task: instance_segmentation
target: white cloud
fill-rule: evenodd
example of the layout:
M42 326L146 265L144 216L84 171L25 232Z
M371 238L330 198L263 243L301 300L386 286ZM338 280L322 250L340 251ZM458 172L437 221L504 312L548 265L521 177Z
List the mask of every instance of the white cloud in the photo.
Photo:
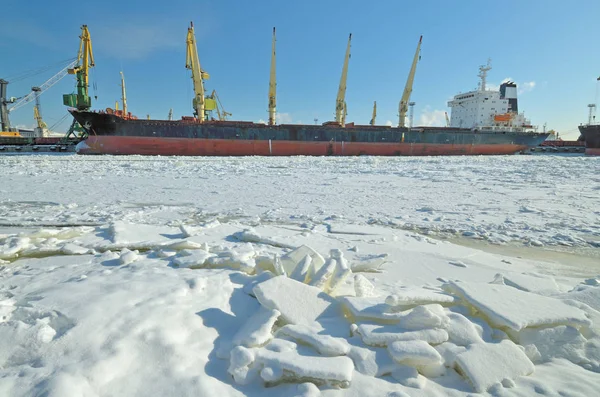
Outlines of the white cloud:
M432 110L428 104L422 111L420 115L420 119L418 123L414 123L415 125L426 126L445 126L445 110Z
M263 119L259 119L257 123L260 124L266 124L266 123Z
M110 56L120 59L142 59L154 52L158 52L170 49L178 49L185 50L185 26L182 27L168 26L173 24L157 23L157 21L140 20L136 21L135 20L117 25L104 25L96 27L92 33L94 41L94 47Z
M17 124L15 127L15 128L20 129L24 129L28 130L33 129L37 126L33 124L26 125L28 124Z
M387 126L391 126L389 127L393 126L393 122L391 120L387 120L385 124Z
M535 81L526 82L522 83L516 82L518 91L518 96L525 93L530 92L534 89L536 85ZM493 91L498 91L501 84L510 81L514 81L512 78L508 77L504 79L498 84L490 83L486 83L486 89Z
M276 120L277 124L288 124L292 123L292 117L290 113L277 113L276 116Z
M518 86L518 93L519 95L522 94L532 91L535 87L536 85L535 81L530 81L532 82L527 82L520 84L516 85Z

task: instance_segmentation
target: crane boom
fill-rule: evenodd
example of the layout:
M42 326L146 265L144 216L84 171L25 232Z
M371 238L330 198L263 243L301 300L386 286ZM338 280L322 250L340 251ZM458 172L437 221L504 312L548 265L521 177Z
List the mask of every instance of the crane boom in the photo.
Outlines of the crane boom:
M347 77L348 65L350 56L351 40L352 34L350 33L348 41L342 73L336 101L336 117L335 121L343 127L345 126L346 103L345 102L346 85Z
M269 125L275 125L276 113L276 32L274 26L273 30L272 45L272 53L270 70L269 93L268 109L269 113Z
M370 125L375 125L376 121L377 110L376 101L374 101L372 116L372 119L370 121Z
M422 40L422 36L420 36L419 42L417 47L411 68L409 73L404 91L401 99L399 105L399 127L405 127L405 123L406 115L408 111L408 106L410 97L412 90L416 69L417 63L420 57L419 54Z
M127 107L126 90L124 76L123 72L122 71L120 72L121 78L122 100L123 114L125 117L127 114Z
M45 91L60 81L64 77L67 75L69 69L73 68L77 64L77 60L72 62L41 85L39 87L40 91L33 91L16 102L8 109L9 113L20 108L21 107L34 100Z
M445 114L446 127L450 127L450 121L448 115L448 114L446 111Z
M208 73L202 71L198 55L194 30L193 23L192 21L188 30L186 44L187 42L186 64L186 68L192 70L192 78L195 96L193 100L193 105L197 119L201 123L205 121L205 94L203 80L209 78Z

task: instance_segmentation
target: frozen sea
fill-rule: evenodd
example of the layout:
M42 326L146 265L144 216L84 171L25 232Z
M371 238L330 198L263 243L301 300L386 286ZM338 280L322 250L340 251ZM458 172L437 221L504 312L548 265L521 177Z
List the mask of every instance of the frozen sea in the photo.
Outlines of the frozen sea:
M595 395L600 380L600 159L582 156L523 156L384 158L264 157L220 158L48 155L3 155L0 164L0 395L21 396L203 395L342 396L466 396L478 391L495 395Z

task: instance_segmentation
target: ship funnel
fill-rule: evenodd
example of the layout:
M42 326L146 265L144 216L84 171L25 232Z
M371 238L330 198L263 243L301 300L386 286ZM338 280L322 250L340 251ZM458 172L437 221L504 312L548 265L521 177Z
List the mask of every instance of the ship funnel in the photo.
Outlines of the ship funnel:
M513 82L509 81L501 84L500 89L500 99L508 99L508 111L515 112L513 113L518 113L517 85Z

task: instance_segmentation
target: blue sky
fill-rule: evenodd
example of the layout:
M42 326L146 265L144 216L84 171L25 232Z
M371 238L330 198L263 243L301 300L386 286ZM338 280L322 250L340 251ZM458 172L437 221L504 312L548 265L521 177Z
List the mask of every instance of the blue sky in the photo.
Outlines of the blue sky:
M120 97L119 70L125 72L129 109L140 117L166 118L171 107L176 118L192 114L191 102L193 90L189 71L185 69L185 39L189 22L194 21L201 65L211 76L206 90L216 89L225 107L235 119L257 121L267 119L267 98L272 27L277 26L278 110L282 122L320 123L334 118L335 101L348 34L353 34L347 93L348 120L364 125L369 121L374 99L378 106L378 124L397 123L397 109L419 36L423 35L422 58L418 66L411 100L415 102L415 124L442 124L450 97L477 87L478 66L492 59L488 82L495 86L508 77L520 86L519 106L535 125L556 129L567 137L576 137L577 124L587 120L587 104L598 100L596 79L600 74L600 1L453 1L301 1L116 1L108 0L89 2L3 0L0 30L0 78L9 78L23 71L54 65L77 54L81 24L88 24L92 38L96 65L91 76L97 87L94 109L111 108ZM73 92L75 84L73 76L68 76L41 96L44 119L50 126L63 117L62 93ZM57 66L44 73L9 84L9 96L25 96L33 85L39 85L61 69ZM10 113L13 125L33 126L32 104ZM55 128L64 132L71 120L66 120Z

